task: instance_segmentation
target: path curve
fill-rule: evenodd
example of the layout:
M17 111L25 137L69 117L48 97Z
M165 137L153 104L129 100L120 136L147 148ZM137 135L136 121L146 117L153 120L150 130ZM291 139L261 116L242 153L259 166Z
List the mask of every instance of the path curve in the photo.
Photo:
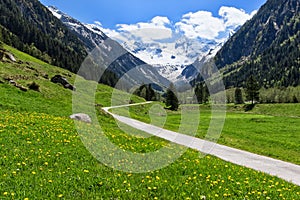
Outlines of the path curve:
M296 185L300 186L300 166L295 164L290 163L264 156L233 148L211 142L194 137L163 129L159 127L126 117L120 116L112 113L108 110L115 108L125 107L138 105L152 103L150 102L145 102L141 103L117 106L107 107L101 108L106 112L113 116L117 120L130 126L136 129L146 132L150 134L181 145L197 150L201 152L215 156L223 160L239 165L256 170L281 178Z

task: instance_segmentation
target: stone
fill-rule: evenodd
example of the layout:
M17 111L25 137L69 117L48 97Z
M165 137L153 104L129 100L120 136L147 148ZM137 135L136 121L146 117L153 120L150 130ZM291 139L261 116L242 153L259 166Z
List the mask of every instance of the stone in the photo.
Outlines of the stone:
M59 83L65 88L75 91L76 89L75 87L68 82L66 78L60 75L55 75L55 76L51 78L51 82L55 83Z
M89 123L93 122L92 121L90 116L86 114L82 113L76 113L78 114L74 114L70 115L70 118L73 119L84 122Z

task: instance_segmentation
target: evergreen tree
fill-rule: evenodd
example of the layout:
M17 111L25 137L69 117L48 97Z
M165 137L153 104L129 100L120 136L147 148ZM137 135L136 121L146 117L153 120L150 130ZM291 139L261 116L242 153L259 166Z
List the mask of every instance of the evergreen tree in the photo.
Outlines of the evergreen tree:
M240 88L236 88L235 91L235 104L243 104L244 102L243 101L242 90Z
M144 84L138 88L134 93L134 94L143 98L148 101L154 101L158 100L156 98L156 94L154 90L152 88L151 84Z
M209 99L209 95L210 97L209 92L207 85L205 84L204 84L202 94L203 92L203 103L208 103Z
M207 88L206 84L200 83L198 83L195 88L194 90L197 100L199 104L206 103L208 102L209 95L208 86Z
M3 42L2 39L3 41L2 35L1 28L0 31L0 49L4 48L3 47Z
M296 96L294 94L293 99L293 103L299 103L299 102Z
M146 100L149 101L156 101L156 94L154 90L152 88L151 84L149 84L145 87L147 88L146 91Z
M201 104L203 103L203 92L202 94L203 89L203 85L200 83L198 83L195 88L194 90L198 103Z
M252 105L253 105L255 101L259 101L259 91L260 87L259 87L258 83L253 75L252 75L247 79L246 84L245 92L246 94L246 98L249 102L250 100Z
M174 110L174 111L178 110L179 104L179 103L176 93L175 87L173 83L172 82L167 90L166 97L166 107L170 109L170 110Z

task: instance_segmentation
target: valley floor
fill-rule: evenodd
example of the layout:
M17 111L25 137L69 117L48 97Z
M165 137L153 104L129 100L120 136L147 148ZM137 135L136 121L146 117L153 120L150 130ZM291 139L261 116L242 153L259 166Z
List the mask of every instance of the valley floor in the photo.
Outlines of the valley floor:
M287 181L289 181L300 186L300 166L291 163L285 162L245 151L221 145L194 137L167 130L153 125L144 123L134 119L117 115L110 112L107 110L129 106L143 105L147 103L153 103L151 102L146 102L132 105L128 105L111 107L106 107L102 109L107 112L113 116L117 120L130 126L134 128L158 137L162 138L171 142L191 148L200 151L201 153L208 154L215 156L229 162L243 166L263 172L268 174L277 176Z

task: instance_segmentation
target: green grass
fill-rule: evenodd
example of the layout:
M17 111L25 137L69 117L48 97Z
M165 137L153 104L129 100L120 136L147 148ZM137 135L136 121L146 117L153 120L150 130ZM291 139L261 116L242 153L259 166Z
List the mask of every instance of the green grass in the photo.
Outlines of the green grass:
M261 104L256 106L252 112L244 112L242 106L228 105L227 110L225 123L220 137L218 143L260 154L295 163L300 165L300 112L299 114L300 104ZM200 116L200 122L196 136L200 138L205 138L209 126L211 121L211 110L209 106L201 105L199 111L201 112L191 110L189 114L191 118ZM167 120L163 126L164 128L175 131L179 131L179 125L181 122L181 110L177 111L166 111L166 115L161 117L161 121ZM147 123L151 123L149 112L154 104L129 107L130 113L130 117L143 121ZM124 115L126 108L119 108L112 111ZM153 117L157 118L158 116Z
M76 123L80 130L86 130L90 137L78 133L73 120L68 117L72 112L72 92L44 78L43 74L48 74L49 78L57 74L65 75L72 84L76 76L64 70L47 64L11 48L7 47L19 59L25 62L18 64L0 62L0 79L5 83L0 83L0 199L143 199L298 199L300 194L300 187L294 185L275 177L226 162L211 156L202 157L199 153L193 150L188 150L177 160L164 168L145 173L133 173L120 171L107 166L98 161L87 149L92 146L84 146L83 142L95 144L100 153L106 153L112 151L101 145L101 136L105 136L118 148L125 151L129 151L136 155L158 151L163 147L171 149L174 154L183 147L176 145L155 137L144 137L148 135L127 127L128 132L123 132L118 126L113 118L97 109L98 121L102 130L101 135L94 135L90 131L95 129L99 130L99 125ZM147 105L140 107L131 107L133 116L148 120L148 107L152 113L152 123L156 124L168 114L168 123L171 129L177 126L178 114L170 111L165 111L160 107L152 108ZM106 106L111 105L111 98L112 88L99 84L95 96L95 104ZM41 92L31 91L23 92L3 80L8 77L13 77L15 81L25 86L34 81L40 85ZM124 103L128 94L118 91L117 95L120 104ZM121 159L117 163L124 167L131 165L130 160ZM207 121L201 125L205 129L209 114L209 109L206 109L202 117ZM145 100L134 96L129 98L134 102L141 102ZM112 154L105 157L109 160L116 157ZM79 78L79 82L84 80Z
M54 199L58 198L69 199L157 199L205 199L221 199L299 199L300 188L275 177L259 172L232 164L213 157L208 156L201 158L198 152L189 149L183 156L167 167L153 172L135 174L114 170L98 162L86 149L79 137L72 121L66 117L60 117L47 114L5 111L1 111L0 120L0 144L1 148L0 165L0 199ZM130 148L134 152L149 151L149 147L166 145L165 141L156 138L138 139L130 138L118 129L112 118L101 116L101 120L105 121L102 126L107 136L115 143L125 149Z
M0 62L0 81L1 81L7 84L0 84L0 92L1 96L0 103L0 109L12 109L18 111L30 111L46 113L61 116L66 116L72 114L72 91L63 88L61 85L52 83L50 80L54 75L59 74L65 76L72 85L76 80L76 75L66 70L52 66L37 59L10 47L6 46L7 49L14 54L18 61L23 61L19 64L13 63ZM111 95L114 89L103 84L99 84L95 93L95 104L99 104L102 106L107 106L111 105ZM5 80L7 78L12 79L23 86L27 88L29 83L36 82L40 87L40 92L38 92L31 90L24 92L8 84ZM143 99L135 96L131 96L132 102L140 102L144 101ZM128 96L128 94L121 91L117 91L118 95ZM125 98L121 98L120 104L127 103ZM78 76L77 81L78 83L85 81ZM47 74L48 78L44 78Z

